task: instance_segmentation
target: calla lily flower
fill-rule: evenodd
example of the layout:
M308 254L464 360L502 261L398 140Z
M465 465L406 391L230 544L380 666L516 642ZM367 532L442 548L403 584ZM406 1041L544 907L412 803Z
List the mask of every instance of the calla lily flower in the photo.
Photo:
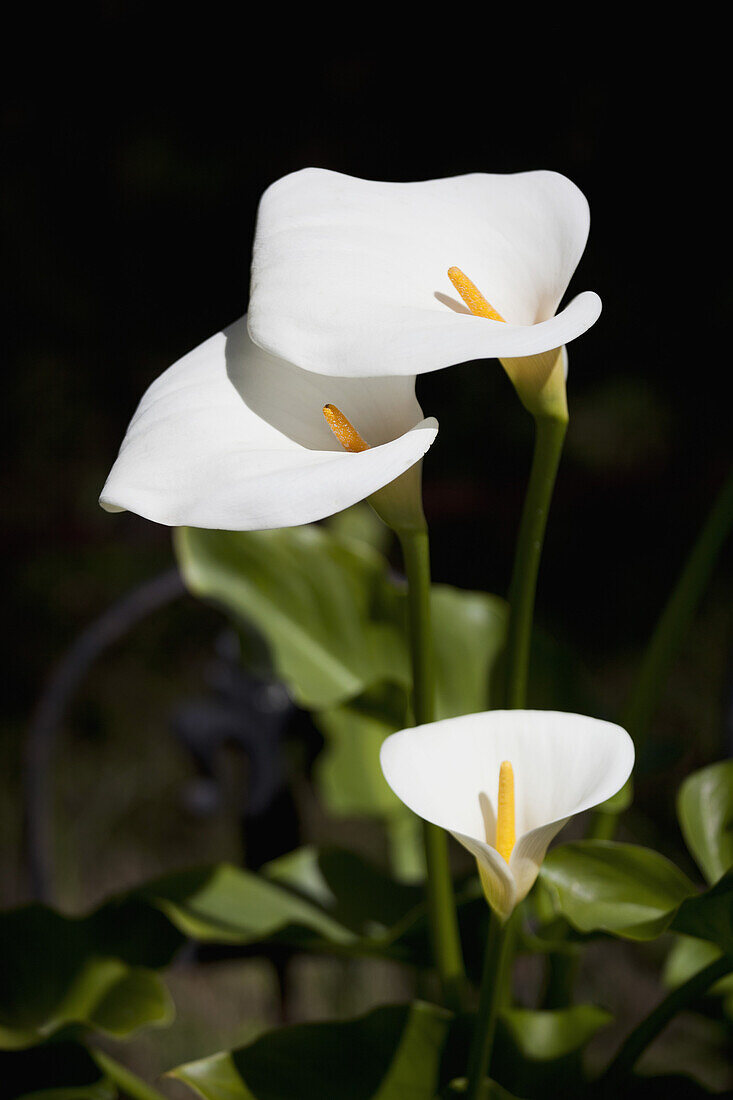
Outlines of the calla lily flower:
M101 494L100 503L108 511L130 510L162 524L237 530L265 529L299 525L321 519L368 497L388 520L393 510L401 515L419 510L419 462L437 435L437 420L425 418L415 396L415 377L351 379L315 375L261 350L251 342L244 317L195 349L164 372L147 390L129 426L119 454Z
M589 205L580 190L564 176L547 170L510 174L476 174L412 183L389 183L363 180L311 167L280 179L265 192L260 204L253 256L249 325L252 338L259 346L308 370L341 376L414 375L476 358L501 358L512 380L527 373L515 364L525 358L527 370L541 377L532 386L542 386L565 344L587 330L600 316L600 299L593 291L579 294L559 313L555 313L583 251L589 230ZM528 360L552 353L550 362Z
M601 803L621 788L630 775L634 760L634 746L627 732L617 725L576 714L517 710L477 713L403 730L388 737L381 748L381 766L387 782L402 802L423 819L447 830L475 857L487 901L504 921L527 894L534 883L550 842L571 817Z

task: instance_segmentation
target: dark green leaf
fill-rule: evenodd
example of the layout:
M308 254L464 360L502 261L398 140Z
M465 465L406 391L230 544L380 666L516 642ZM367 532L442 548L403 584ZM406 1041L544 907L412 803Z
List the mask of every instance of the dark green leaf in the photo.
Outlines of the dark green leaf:
M686 778L679 789L677 807L680 825L688 847L709 883L715 883L733 864L733 760L727 760L706 767Z
M332 917L364 936L378 937L393 936L395 927L415 919L424 909L424 894L422 888L397 882L383 871L353 852L334 848L302 848L270 864L264 869L269 878L286 885L327 908Z
M38 904L0 915L0 1047L14 1049L31 1045L68 1025L78 1024L116 1036L124 1036L144 1025L168 1023L172 1017L172 1004L163 983L150 967L165 966L183 940L166 921L139 900L111 904L85 918L68 918Z
M565 1009L538 1011L524 1009L512 1009L501 1012L492 1067L493 1076L512 1092L523 1097L563 1095L570 1093L582 1078L582 1050L598 1031L609 1024L612 1018L608 1012L591 1005L579 1005Z
M341 1100L433 1100L437 1090L441 1054L450 1019L449 1014L435 1006L418 1002L411 1005L381 1007L358 1019L345 1022L296 1025L271 1032L246 1047L177 1068L172 1074L195 1090L206 1100L324 1100L331 1097Z
M74 1042L52 1042L26 1050L0 1053L0 1100L61 1100L113 1100L117 1095L117 1090L100 1069L84 1047Z
M730 872L712 887L703 893L685 900L680 906L672 923L672 930L713 943L724 953L733 957L733 872Z
M638 940L655 938L667 928L681 903L694 892L694 886L678 868L664 857L649 849L606 841L581 841L560 846L549 853L540 872L542 880L552 894L557 911L581 932L600 931Z

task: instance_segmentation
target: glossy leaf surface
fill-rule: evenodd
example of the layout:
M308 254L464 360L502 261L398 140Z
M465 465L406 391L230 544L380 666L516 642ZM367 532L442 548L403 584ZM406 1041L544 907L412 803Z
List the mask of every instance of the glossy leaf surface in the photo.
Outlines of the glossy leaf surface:
M682 902L694 893L694 886L678 868L663 856L646 848L606 841L580 841L560 846L549 853L540 872L541 878L553 897L556 910L581 932L604 932L639 940L655 938L668 927Z
M677 804L678 816L686 843L708 882L713 883L719 880L726 871L733 867L733 760L727 760L710 765L687 777L680 787Z

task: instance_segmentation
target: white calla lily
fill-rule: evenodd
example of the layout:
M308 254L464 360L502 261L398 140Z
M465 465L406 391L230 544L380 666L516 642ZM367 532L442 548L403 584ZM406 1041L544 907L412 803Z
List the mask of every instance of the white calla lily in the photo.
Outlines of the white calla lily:
M634 746L627 732L617 725L576 714L516 710L484 712L445 720L400 731L385 739L381 751L381 766L387 782L403 803L425 820L448 830L476 858L487 901L504 920L532 888L550 842L571 817L603 802L622 787L630 775L634 760ZM500 772L505 761L512 763L514 782L512 831L497 811ZM516 834L516 841L505 848L507 831ZM508 861L497 847L509 854Z
M147 390L129 426L119 454L99 500L106 511L130 510L162 524L237 530L264 529L298 525L324 518L382 490L377 498L387 509L402 487L408 509L416 506L414 493L404 493L405 472L414 469L437 435L437 420L424 417L415 396L415 377L348 379L313 374L265 352L251 342L244 317L195 349L164 372ZM324 416L324 406L331 404L340 409L370 446L357 454L344 449Z
M264 193L260 205L253 255L249 326L256 344L311 371L345 376L412 375L479 358L500 357L514 381L516 359L553 353L552 364L562 346L588 329L600 316L600 299L593 291L579 294L559 313L555 314L583 251L589 230L589 205L580 190L564 176L547 170L510 174L476 174L412 183L388 183L358 179L331 171L309 168L281 178ZM531 369L546 373L546 363Z

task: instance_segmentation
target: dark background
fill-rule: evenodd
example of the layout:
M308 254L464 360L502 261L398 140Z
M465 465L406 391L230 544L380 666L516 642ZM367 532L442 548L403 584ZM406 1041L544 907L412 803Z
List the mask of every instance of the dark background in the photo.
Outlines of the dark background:
M730 103L720 62L697 40L693 21L672 41L665 26L640 43L636 24L566 27L521 11L514 27L473 11L413 12L410 34L395 38L398 12L340 12L360 27L330 48L324 36L334 19L323 11L238 10L199 12L181 43L181 11L158 23L132 4L98 5L73 26L34 11L16 39L22 74L10 82L1 117L5 162L1 213L6 264L2 507L7 552L0 832L5 868L0 884L7 905L29 896L21 843L20 785L23 735L51 667L75 636L116 598L172 564L169 531L130 515L108 516L95 503L137 401L159 371L246 310L250 252L259 195L278 176L311 164L373 179L402 181L459 174L550 168L568 175L590 198L591 238L569 292L594 288L605 302L600 322L570 347L570 430L549 527L537 604L537 623L562 647L597 715L618 716L645 641L730 466L728 321L732 290L727 155ZM195 768L169 730L171 712L190 696L206 692L213 644L224 624L216 612L184 598L142 624L95 663L70 706L54 770L56 895L76 907L167 867L242 854L238 819L247 786L225 767L211 813L196 802ZM420 378L417 391L426 413L441 420L441 434L424 465L436 580L505 593L530 453L532 425L496 362L476 362ZM723 559L672 676L641 771L634 834L676 854L681 846L672 811L676 784L690 769L730 753L731 562ZM286 812L266 826L270 854L288 845L290 822ZM312 808L307 829L327 831ZM317 750L305 731L305 755Z

